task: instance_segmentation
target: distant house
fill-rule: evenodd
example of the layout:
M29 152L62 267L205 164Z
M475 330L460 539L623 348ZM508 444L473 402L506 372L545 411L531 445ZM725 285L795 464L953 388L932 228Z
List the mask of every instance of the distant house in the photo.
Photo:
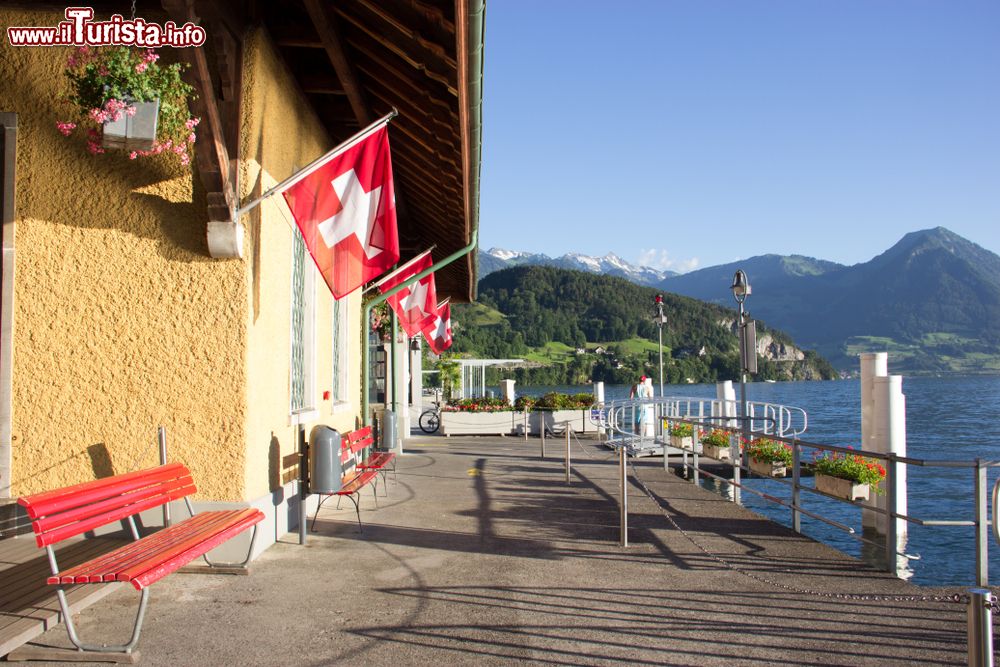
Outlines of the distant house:
M594 350L594 354L603 355L607 353L607 351L605 347L601 346L597 346Z
M583 355L587 352L585 348L576 348L574 353L578 356Z

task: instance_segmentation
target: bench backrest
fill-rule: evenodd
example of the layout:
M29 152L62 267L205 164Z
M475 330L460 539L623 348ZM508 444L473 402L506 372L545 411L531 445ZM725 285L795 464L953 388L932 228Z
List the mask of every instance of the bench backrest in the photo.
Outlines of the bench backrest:
M372 429L371 425L364 428L349 432L343 435L341 441L341 461L342 473L349 472L361 459L363 450L369 447L373 444Z
M190 473L184 464L172 463L154 468L109 477L20 498L17 502L23 506L32 522L38 546L43 547L97 528L194 493L196 489Z

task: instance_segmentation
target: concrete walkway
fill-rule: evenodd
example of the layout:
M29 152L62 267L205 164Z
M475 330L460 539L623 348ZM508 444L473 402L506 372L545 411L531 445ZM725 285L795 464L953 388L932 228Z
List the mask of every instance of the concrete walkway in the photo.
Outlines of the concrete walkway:
M638 461L637 472L677 525L636 487L632 486L630 548L618 547L617 469L613 454L589 440L576 448L573 483L567 487L560 459L540 460L537 440L426 437L410 440L395 483L375 510L370 493L363 502L364 534L358 534L351 504L325 506L305 548L291 535L256 560L249 577L175 574L154 585L140 650L143 665L289 665L564 664L777 665L966 664L965 605L949 602L839 598L835 595L936 596L957 590L919 588L865 567L859 562L775 524L663 471L661 459ZM136 594L128 587L108 597L80 614L80 635L112 641L127 635ZM37 644L68 646L63 626L43 634Z

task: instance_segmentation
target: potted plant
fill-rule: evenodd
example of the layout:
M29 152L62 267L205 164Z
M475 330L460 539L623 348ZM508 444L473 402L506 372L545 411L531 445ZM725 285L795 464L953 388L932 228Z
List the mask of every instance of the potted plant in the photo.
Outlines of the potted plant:
M712 431L703 435L700 439L704 455L717 460L731 460L730 443L729 445L730 435L728 431L721 429L713 429Z
M763 437L759 437L746 444L745 451L748 457L751 471L766 477L782 477L786 475L787 467L792 465L793 455L791 448L783 443Z
M683 449L693 449L693 425L681 422L674 422L668 430L671 446Z
M815 488L831 495L848 500L869 500L871 489L877 494L885 493L880 485L886 474L885 468L878 461L858 455L842 453L827 453L814 460Z
M200 119L190 117L187 103L194 89L181 79L183 64L159 65L159 54L151 49L142 50L126 47L92 48L83 45L68 57L65 73L70 88L65 100L74 108L74 119L56 122L57 129L68 137L78 126L87 127L88 149L92 154L104 153L106 148L127 150L131 159L167 153L175 155L184 166L190 162L189 148L196 140L195 129Z

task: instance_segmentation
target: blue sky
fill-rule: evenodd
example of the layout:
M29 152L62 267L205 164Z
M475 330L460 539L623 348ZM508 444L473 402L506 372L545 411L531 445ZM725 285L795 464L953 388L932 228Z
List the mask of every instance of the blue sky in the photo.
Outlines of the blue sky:
M1000 72L1000 3L995 0L575 0L493 0L487 9L480 245L485 249L493 246L558 255L573 251L599 256L609 252L659 268L684 271L767 253L802 254L848 264L870 260L909 232L941 225L1000 254Z

